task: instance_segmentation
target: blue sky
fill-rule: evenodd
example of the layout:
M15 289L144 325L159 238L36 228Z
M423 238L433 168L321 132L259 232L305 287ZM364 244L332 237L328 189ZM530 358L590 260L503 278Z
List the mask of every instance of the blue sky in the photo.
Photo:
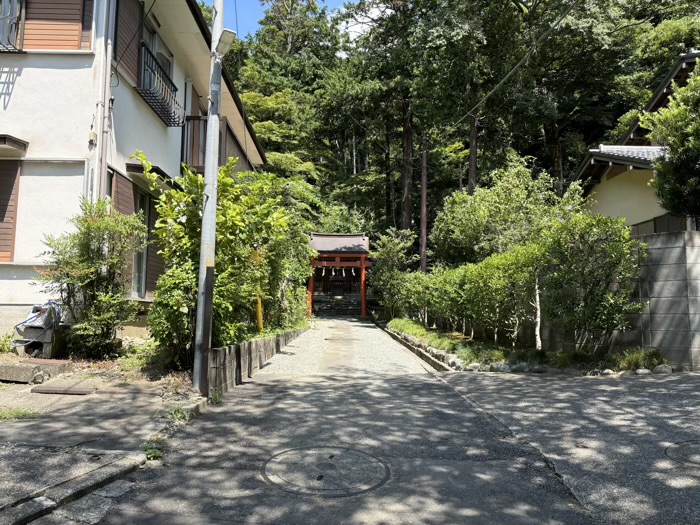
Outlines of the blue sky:
M238 9L238 32L240 38L244 38L248 33L255 33L259 27L258 22L263 16L263 8L258 0L224 0L224 24L226 28L236 30L236 6ZM343 6L343 0L318 0L321 6L326 6L330 9ZM214 3L210 0L206 0L210 3Z

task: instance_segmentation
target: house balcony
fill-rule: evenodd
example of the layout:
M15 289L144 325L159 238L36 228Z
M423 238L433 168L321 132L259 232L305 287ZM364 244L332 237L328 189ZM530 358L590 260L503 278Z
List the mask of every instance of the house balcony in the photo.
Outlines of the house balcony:
M23 20L25 13L25 9L23 9L23 0L0 0L0 52L16 52L21 51L23 37L20 30L23 24Z
M197 173L203 173L204 169L206 145L207 127L208 116L187 116L185 119L185 124L181 162L187 165ZM221 118L219 141L218 166L225 165L230 157L239 157L240 153L236 147L237 143L232 127L226 118Z
M185 121L185 112L176 99L177 88L157 59L145 43L141 43L140 60L140 76L137 91L154 111L168 127L182 127Z

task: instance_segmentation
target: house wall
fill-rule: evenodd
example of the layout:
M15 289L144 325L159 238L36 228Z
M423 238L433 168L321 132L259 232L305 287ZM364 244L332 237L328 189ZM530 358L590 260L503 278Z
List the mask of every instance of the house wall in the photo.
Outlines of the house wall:
M85 162L43 162L23 161L20 172L14 257L12 262L0 263L0 335L9 332L15 324L26 316L31 305L45 302L51 297L41 292L41 286L36 283L46 247L43 241L46 235L59 235L70 229L69 218L78 213L85 179Z
M24 54L2 54L0 62L0 133L10 134L30 143L25 159L39 159L94 158L95 153L88 146L90 129L95 121L99 96L99 77L95 54L91 52L76 51L59 53L28 52Z
M118 85L111 91L114 97L113 120L113 129L108 160L110 165L122 173L126 173L126 164L136 162L129 158L138 150L142 150L152 164L162 169L171 177L176 178L180 173L180 162L183 127L167 127L159 117L133 88L128 78L120 73ZM176 56L172 80L178 88L177 101L184 106L185 74L178 65Z
M625 218L629 226L649 220L667 213L660 205L653 189L649 184L653 177L653 172L649 170L630 170L617 175L605 175L600 183L594 186L592 193L592 201L589 211L606 216Z
M25 318L32 305L45 302L49 298L35 282L42 259L41 253L46 250L43 240L47 234L59 235L69 228L68 219L79 211L80 197L89 190L89 176L97 161L96 149L88 144L90 131L99 114L99 67L94 52L84 51L29 51L24 54L2 54L0 64L0 131L29 142L27 153L21 160L17 205L16 229L12 262L0 263L0 335L10 332L15 324Z

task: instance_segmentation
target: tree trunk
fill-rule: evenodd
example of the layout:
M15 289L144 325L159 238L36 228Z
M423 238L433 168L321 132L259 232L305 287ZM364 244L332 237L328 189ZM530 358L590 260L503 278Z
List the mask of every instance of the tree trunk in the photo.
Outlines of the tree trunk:
M475 190L477 182L477 166L478 144L478 130L479 122L477 117L472 117L471 122L469 145L469 167L468 188L468 192L471 196Z
M551 121L547 126L548 141L551 149L552 161L553 164L552 173L558 188L559 194L563 195L564 178L563 161L563 157L559 131L559 127L556 121Z
M422 143L421 190L420 240L420 267L422 272L427 273L427 189L428 167L428 159L427 138L423 136Z
M352 151L353 171L353 175L357 175L357 158L356 143L356 139L355 134L353 131L352 140Z
M542 351L541 328L541 315L540 294L538 277L536 275L535 280L535 332L536 348L538 351Z
M391 166L391 145L390 126L387 107L387 116L385 120L385 201L385 208L386 224L387 228L394 225L393 216L393 186Z
M401 225L402 229L411 229L412 225L412 197L413 175L413 131L412 108L410 98L405 98L403 102L403 131L402 135L403 149L402 175L403 181L402 210L402 216Z
M459 191L462 191L463 189L463 174L464 166L461 164L460 163L459 170Z

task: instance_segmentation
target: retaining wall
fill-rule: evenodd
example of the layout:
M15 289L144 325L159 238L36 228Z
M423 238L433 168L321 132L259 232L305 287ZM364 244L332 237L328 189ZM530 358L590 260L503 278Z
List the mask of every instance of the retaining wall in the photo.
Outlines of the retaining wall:
M252 378L255 373L263 367L266 362L288 344L309 328L303 328L286 332L278 335L265 338L256 339L238 344L212 349L210 357L209 382L210 397L216 392L224 393L230 390L236 385L243 383L248 378Z

